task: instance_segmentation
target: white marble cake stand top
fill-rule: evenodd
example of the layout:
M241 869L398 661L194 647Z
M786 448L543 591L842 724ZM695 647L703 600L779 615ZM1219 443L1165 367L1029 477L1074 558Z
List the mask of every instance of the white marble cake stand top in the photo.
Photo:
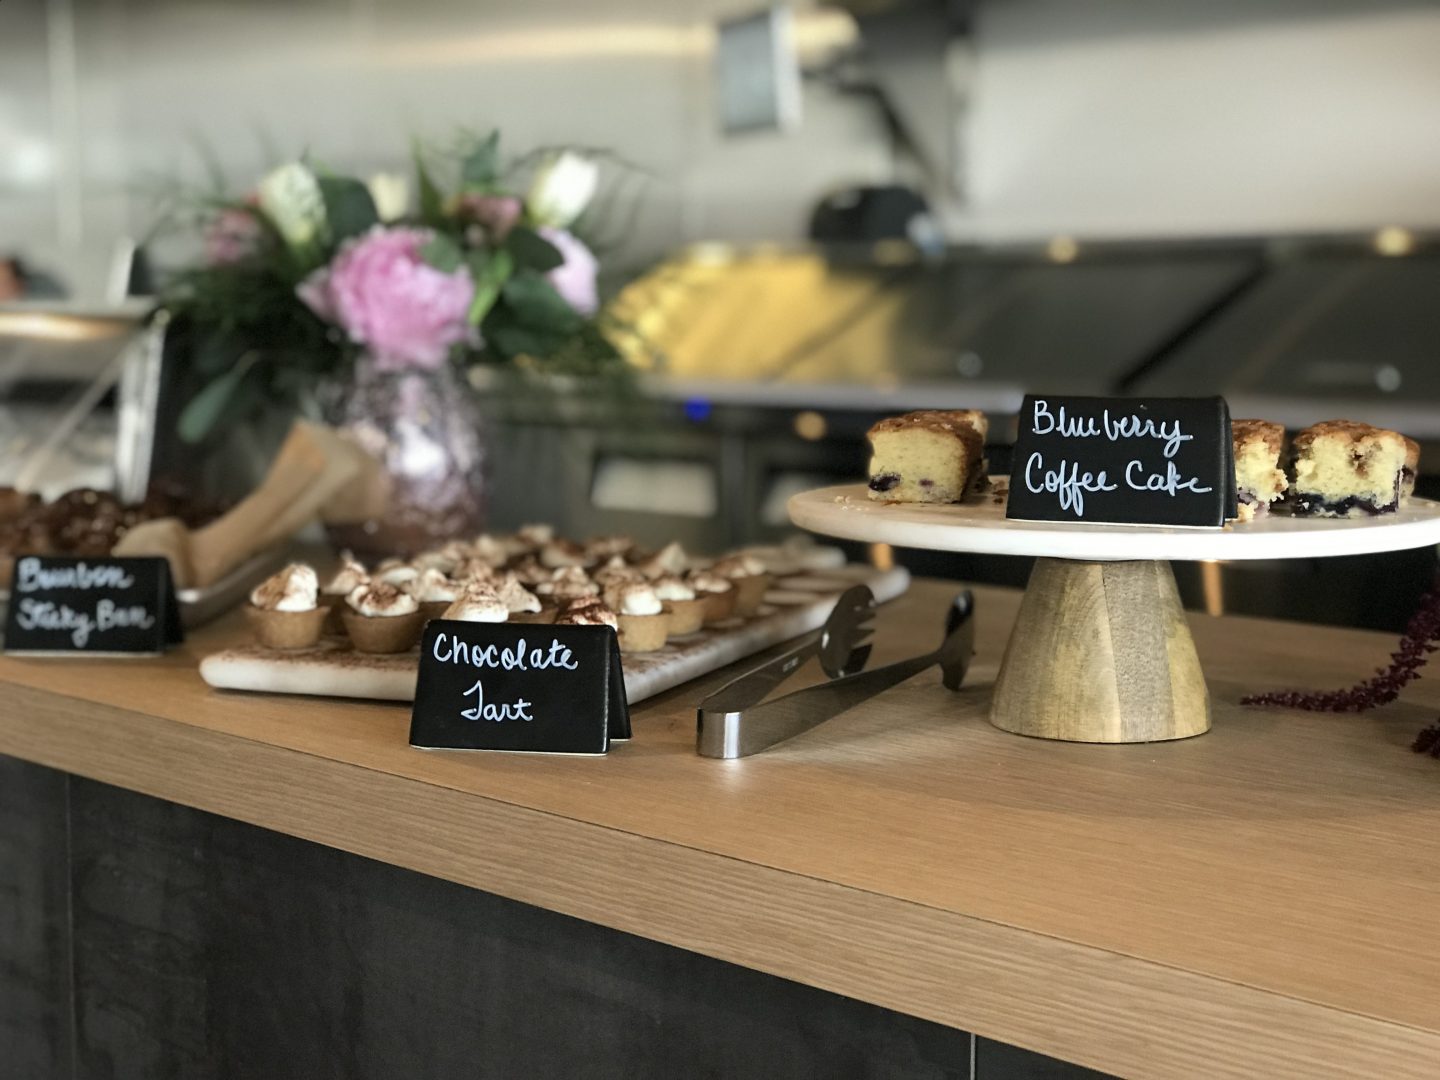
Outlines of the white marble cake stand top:
M1006 520L1004 505L989 494L958 505L890 504L869 500L866 485L858 483L815 490L792 496L787 507L794 524L821 535L911 548L984 554L1032 556L1090 561L1167 560L1261 560L1355 555L1412 549L1440 543L1440 503L1413 498L1395 513L1356 519L1295 518L1275 513L1250 523L1233 523L1222 529L1029 522Z

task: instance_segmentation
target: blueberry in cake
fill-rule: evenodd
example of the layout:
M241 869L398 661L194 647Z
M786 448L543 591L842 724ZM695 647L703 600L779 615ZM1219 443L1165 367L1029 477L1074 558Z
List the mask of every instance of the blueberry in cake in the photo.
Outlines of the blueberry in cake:
M867 432L873 451L870 466L869 497L875 500L901 502L958 503L983 475L983 452L989 424L980 410L926 410L880 420Z
M1284 443L1284 427L1278 423L1255 419L1232 420L1232 428L1237 494L1237 519L1242 523L1267 514L1271 503L1281 498L1287 487L1286 476L1279 463Z
M1399 433L1352 421L1332 420L1317 424L1299 433L1293 443L1294 479L1289 500L1296 515L1342 517L1393 512L1407 498L1414 482L1405 480L1407 468L1412 476L1418 463L1418 447Z

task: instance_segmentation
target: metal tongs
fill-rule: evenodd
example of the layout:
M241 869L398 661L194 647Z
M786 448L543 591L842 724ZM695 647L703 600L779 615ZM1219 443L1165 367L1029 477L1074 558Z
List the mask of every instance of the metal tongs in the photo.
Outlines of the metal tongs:
M702 701L698 711L697 753L706 757L730 759L752 755L809 730L937 663L942 667L944 686L955 691L961 686L974 651L973 594L967 589L957 595L947 613L945 637L935 651L869 671L862 671L872 649L867 641L876 603L869 588L861 584L844 592L823 627L805 636L784 653L733 680ZM829 680L760 705L765 696L817 653Z

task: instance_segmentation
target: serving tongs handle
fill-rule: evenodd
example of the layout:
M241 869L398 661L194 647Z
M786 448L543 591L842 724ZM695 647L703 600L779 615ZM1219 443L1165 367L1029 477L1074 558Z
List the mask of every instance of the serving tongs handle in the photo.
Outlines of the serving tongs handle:
M939 662L942 667L944 686L955 691L961 686L974 650L973 594L967 589L957 596L947 615L947 633L940 647L932 652L871 670L844 676L800 690L770 702L746 708L717 708L711 698L698 711L697 751L701 756L728 759L750 756L807 731Z
M735 678L713 693L702 703L701 712L713 711L724 712L736 711L752 707L763 699L810 659L818 654L824 628L809 632L777 656Z

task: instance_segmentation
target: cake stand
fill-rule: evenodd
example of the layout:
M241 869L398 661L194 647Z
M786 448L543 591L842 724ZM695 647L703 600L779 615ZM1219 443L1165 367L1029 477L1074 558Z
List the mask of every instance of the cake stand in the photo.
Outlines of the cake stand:
M1273 515L1254 522L1213 529L1011 521L1000 498L988 497L960 505L886 504L870 500L862 483L803 492L789 499L788 510L794 524L821 535L921 549L1037 557L994 689L989 719L999 728L1025 735L1082 742L1127 743L1181 739L1206 732L1210 725L1209 696L1169 564L1171 560L1220 561L1307 558L1378 553L1440 544L1440 503L1415 499L1393 514L1363 519L1316 519Z

